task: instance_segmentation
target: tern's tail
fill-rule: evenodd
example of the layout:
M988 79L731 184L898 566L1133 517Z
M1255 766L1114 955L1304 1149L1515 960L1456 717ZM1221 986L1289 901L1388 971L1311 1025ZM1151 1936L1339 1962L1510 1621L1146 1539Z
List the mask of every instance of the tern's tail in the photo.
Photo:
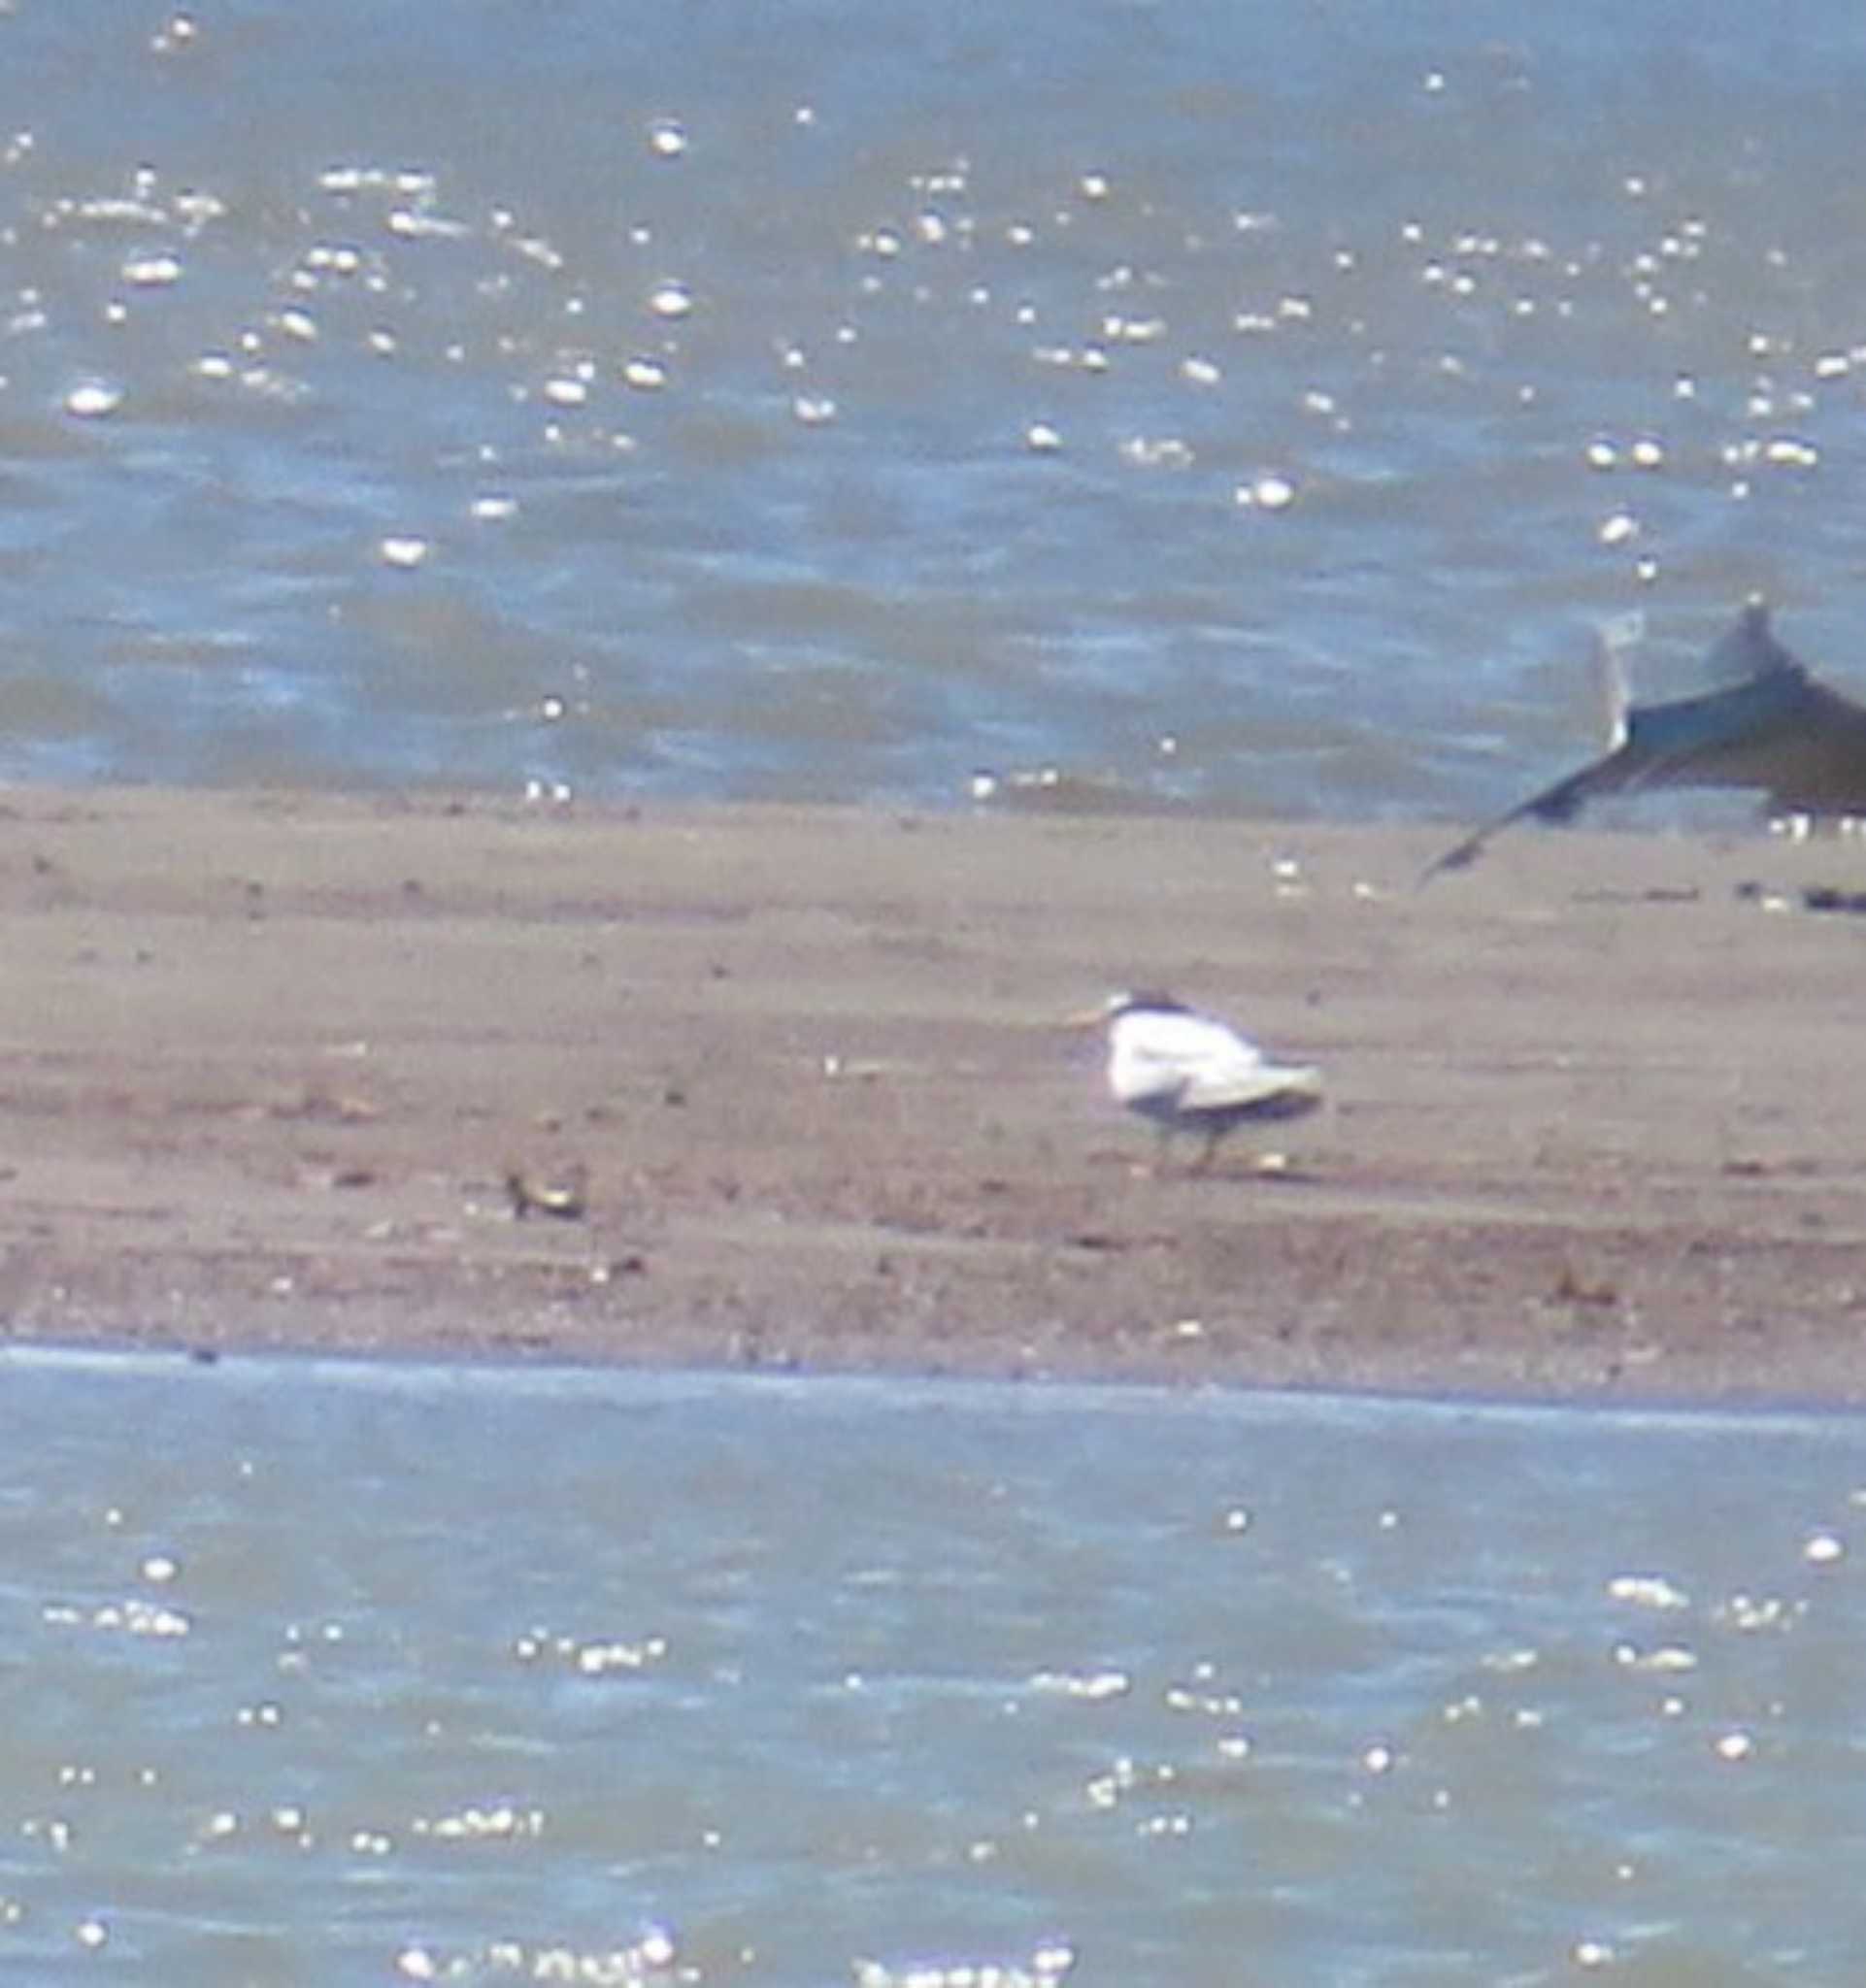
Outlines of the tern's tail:
M1278 1068L1264 1073L1276 1080L1276 1088L1269 1093L1253 1115L1271 1118L1297 1117L1316 1110L1324 1101L1320 1071L1314 1067Z

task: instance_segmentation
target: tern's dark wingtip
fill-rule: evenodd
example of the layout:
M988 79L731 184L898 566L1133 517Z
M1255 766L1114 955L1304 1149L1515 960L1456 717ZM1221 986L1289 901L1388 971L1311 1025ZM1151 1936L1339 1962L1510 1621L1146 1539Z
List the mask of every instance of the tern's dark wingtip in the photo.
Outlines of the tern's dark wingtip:
M1417 875L1414 887L1416 891L1423 889L1439 876L1471 867L1481 854L1487 837L1483 835L1469 838L1427 863Z

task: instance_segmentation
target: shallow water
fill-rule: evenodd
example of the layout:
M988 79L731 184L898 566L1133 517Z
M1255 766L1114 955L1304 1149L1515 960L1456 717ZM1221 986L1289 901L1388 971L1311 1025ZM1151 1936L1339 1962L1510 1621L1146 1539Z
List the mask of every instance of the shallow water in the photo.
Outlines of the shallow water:
M765 8L345 4L128 11L100 0L7 0L0 31L0 772L45 778L486 783L539 793L878 797L963 806L983 770L995 799L1407 815L1485 811L1594 744L1583 657L1600 618L1645 609L1656 676L1693 652L1752 585L1783 600L1788 640L1848 680L1866 282L1852 209L1866 28L1841 5L1301 8L1146 4L872 7L804 0Z
M1858 1748L1866 1426L1848 1416L1648 1414L1114 1391L10 1356L0 1361L0 1625L10 1656L0 1732L0 1971L220 1983L410 1979L753 1982L1545 1982L1596 1971L1636 1982L1841 1981L1855 1968L1862 1915L1848 1875L1866 1837Z

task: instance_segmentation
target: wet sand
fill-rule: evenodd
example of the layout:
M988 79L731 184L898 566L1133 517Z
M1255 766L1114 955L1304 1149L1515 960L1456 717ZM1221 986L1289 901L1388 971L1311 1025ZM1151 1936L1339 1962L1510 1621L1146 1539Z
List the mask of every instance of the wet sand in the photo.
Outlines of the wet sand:
M1525 831L1469 872L1413 890L1444 831L1102 817L932 817L796 809L532 812L499 802L25 790L0 810L0 1328L11 1340L170 1347L1044 1375L1644 1399L1866 1400L1866 1063L1857 1044L1866 918L1802 908L1807 887L1866 888L1866 848L1855 842ZM1327 1110L1231 1143L1206 1177L1155 1173L1152 1135L1107 1101L1097 1039L1060 1018L1131 983L1165 984L1325 1072Z

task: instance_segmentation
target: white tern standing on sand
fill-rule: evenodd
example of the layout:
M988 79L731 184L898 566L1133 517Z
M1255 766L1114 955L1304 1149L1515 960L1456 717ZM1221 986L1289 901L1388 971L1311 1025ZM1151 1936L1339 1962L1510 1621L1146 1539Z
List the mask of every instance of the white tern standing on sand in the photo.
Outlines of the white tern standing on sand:
M1259 1047L1222 1021L1197 1011L1165 993L1121 993L1111 997L1095 1017L1108 1027L1108 1082L1115 1100L1157 1125L1163 1157L1174 1134L1184 1129L1201 1134L1206 1143L1192 1170L1199 1173L1210 1165L1223 1137L1244 1122L1288 1119L1316 1110L1322 1098L1319 1073L1313 1067L1283 1066L1268 1061Z

